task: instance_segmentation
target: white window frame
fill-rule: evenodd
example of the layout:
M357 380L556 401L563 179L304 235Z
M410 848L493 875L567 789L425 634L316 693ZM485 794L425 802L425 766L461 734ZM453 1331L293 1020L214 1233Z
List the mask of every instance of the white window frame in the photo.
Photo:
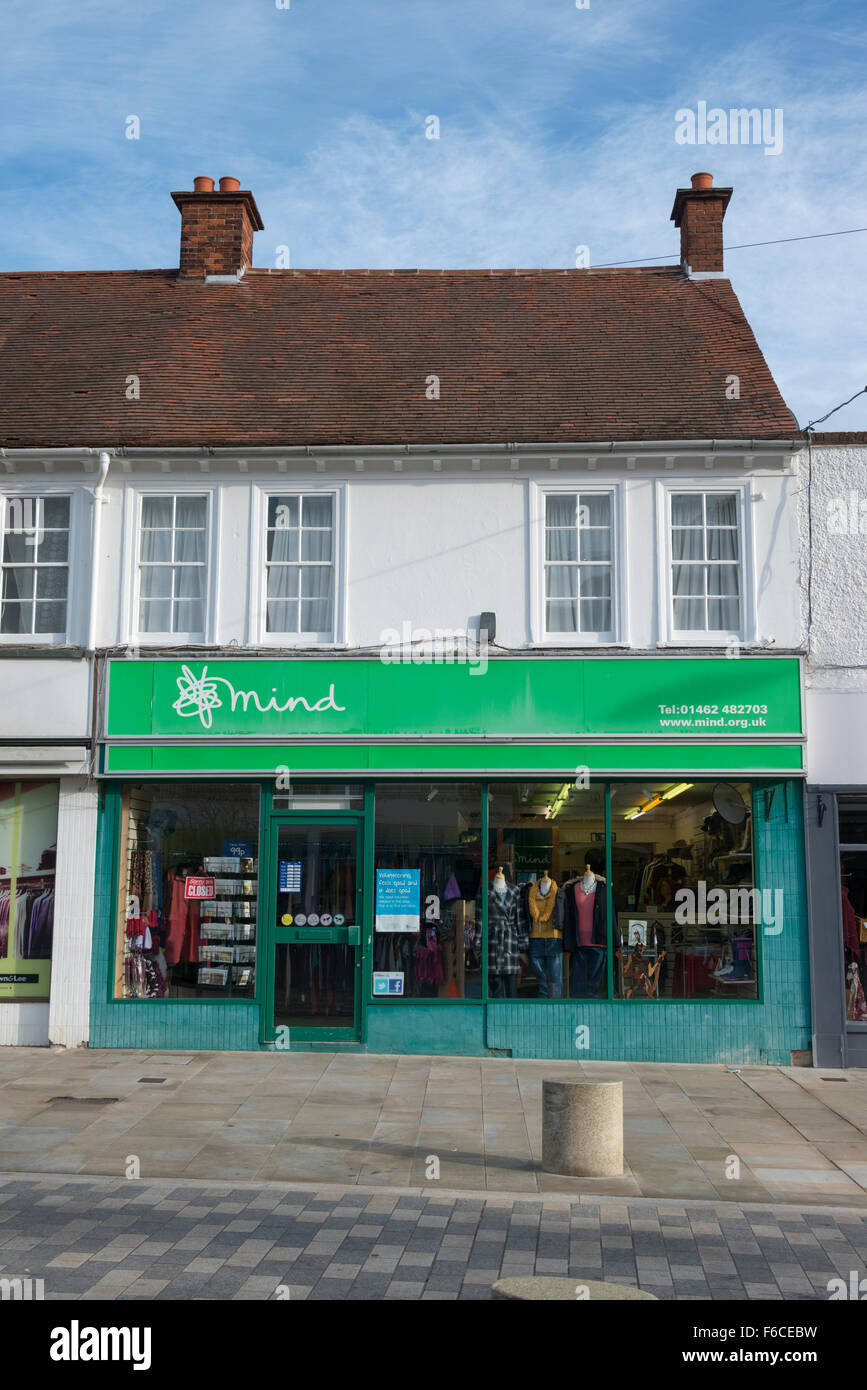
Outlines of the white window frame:
M756 501L753 480L715 478L711 479L657 480L656 492L658 574L657 578L659 646L691 647L727 647L733 641L749 644L756 641L757 628L753 510ZM738 513L741 628L737 631L711 631L679 630L674 627L673 608L671 522L671 496L678 493L717 494L736 494Z
M530 587L531 637L533 646L563 648L601 648L628 645L628 619L626 601L628 589L626 509L624 499L624 484L620 481L586 481L575 477L554 482L529 481L530 539ZM552 634L546 633L545 564L545 524L547 495L605 494L611 498L612 554L612 584L611 607L613 630L607 634L583 632Z
M173 480L148 483L143 481L127 489L124 522L124 549L128 559L123 574L122 612L125 631L121 635L121 641L138 647L214 645L217 641L215 616L219 610L219 567L215 560L219 553L218 537L220 533L221 489L216 485ZM207 504L204 600L204 633L143 632L139 631L140 593L140 544L143 497L204 496Z
M347 527L347 490L344 484L318 484L310 480L296 481L287 478L285 482L256 483L252 485L250 552L250 627L248 639L251 645L283 649L321 647L330 649L346 647L347 579L346 547ZM332 560L334 576L333 597L333 633L276 633L267 631L267 526L268 504L270 497L328 495L333 498L333 531Z
M84 628L86 620L82 607L87 587L82 581L85 558L82 536L85 526L85 504L90 501L85 488L59 484L47 486L38 481L22 482L12 486L5 482L0 499L0 572L4 568L2 559L8 512L8 502L15 498L69 498L68 573L66 608L66 630L61 633L0 633L0 647L74 645Z

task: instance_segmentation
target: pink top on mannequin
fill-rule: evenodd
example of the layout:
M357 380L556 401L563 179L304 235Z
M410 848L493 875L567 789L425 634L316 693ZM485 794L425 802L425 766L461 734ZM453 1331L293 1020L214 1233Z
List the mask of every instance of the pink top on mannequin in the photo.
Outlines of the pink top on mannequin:
M593 944L593 921L595 901L595 894L597 890L597 885L595 881L590 892L586 892L580 879L575 884L574 891L578 917L578 938L580 946L588 946Z

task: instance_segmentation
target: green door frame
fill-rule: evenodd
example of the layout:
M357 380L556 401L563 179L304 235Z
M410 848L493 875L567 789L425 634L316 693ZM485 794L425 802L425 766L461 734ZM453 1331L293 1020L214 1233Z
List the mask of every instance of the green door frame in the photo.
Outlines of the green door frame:
M260 1045L273 1048L277 1042L277 1031L274 1019L275 952L277 945L294 940L292 928L279 929L276 922L277 857L280 827L289 825L353 826L356 830L356 911L358 938L355 948L354 1020L351 1025L338 1027L292 1028L290 1038L302 1043L317 1042L360 1042L362 1030L362 995L369 970L366 966L365 927L370 911L365 881L367 833L367 809L358 812L289 810L274 811L271 805L267 813L265 841L266 853L260 857L260 871L265 866L267 875L261 894L265 921L260 929L260 940L265 951L260 1020ZM334 934L324 927L321 934L322 944L334 940Z

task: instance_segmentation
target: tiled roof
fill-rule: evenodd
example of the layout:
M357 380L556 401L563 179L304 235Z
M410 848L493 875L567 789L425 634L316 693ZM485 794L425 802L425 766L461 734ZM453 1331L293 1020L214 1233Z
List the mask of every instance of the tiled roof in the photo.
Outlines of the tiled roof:
M180 279L175 271L0 274L0 444L6 447L80 446L299 445L402 443L565 442L788 438L796 429L727 279L689 280L677 268L620 270L414 271L250 270L237 284ZM426 399L426 381L439 377L439 399ZM726 383L738 376L740 399L727 400ZM140 399L127 398L130 376L139 377Z

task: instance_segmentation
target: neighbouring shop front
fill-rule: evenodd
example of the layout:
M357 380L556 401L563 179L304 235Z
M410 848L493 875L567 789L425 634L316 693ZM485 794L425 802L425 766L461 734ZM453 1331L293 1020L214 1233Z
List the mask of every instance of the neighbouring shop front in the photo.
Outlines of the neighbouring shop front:
M32 659L5 654L2 669L4 697L0 705L0 1046L78 1045L87 1038L94 851L96 823L96 791L88 782L90 676L88 664L80 659Z
M813 1047L815 1064L826 1068L867 1067L867 790L858 784L837 788L807 789L807 822L811 940ZM852 772L857 774L860 749L853 750Z
M352 1047L374 1051L536 1057L787 1063L810 1045L800 667L791 658L499 657L480 664L323 658L108 661L100 756L102 787L91 997L91 1046L214 1049Z
M44 1005L33 1039L48 1041L47 1007L50 999L55 897L59 781L30 779L0 782L0 956L0 1004L23 1003Z

